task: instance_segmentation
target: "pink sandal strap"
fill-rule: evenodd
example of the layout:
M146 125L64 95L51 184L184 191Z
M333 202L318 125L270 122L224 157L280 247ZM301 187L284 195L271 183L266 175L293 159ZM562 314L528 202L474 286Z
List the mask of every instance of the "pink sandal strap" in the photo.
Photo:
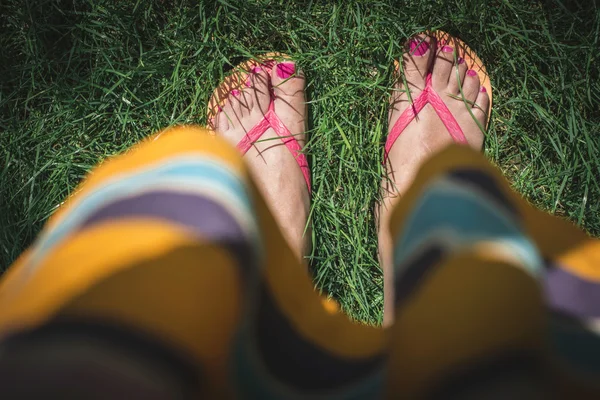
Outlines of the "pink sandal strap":
M293 155L300 168L306 182L308 188L308 192L311 193L311 188L310 171L306 155L302 152L302 148L299 142L291 133L275 113L274 106L274 101L271 99L268 111L260 122L255 125L237 145L238 150L244 155L260 137L271 127L281 139L285 145Z
M412 122L427 103L431 104L436 113L448 131L453 140L460 144L468 144L466 138L460 126L440 96L432 87L432 74L429 73L426 80L426 87L422 92L413 102L401 115L394 125L390 132L386 141L385 147L384 162L386 161L390 150L400 135L408 125Z

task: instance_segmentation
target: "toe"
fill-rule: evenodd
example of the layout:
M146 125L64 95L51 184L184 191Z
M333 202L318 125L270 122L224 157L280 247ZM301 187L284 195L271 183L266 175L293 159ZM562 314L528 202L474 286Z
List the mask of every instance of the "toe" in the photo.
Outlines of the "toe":
M237 117L244 118L249 115L251 107L250 99L251 97L249 91L245 90L241 90L233 90L230 95L230 100L233 104L234 109Z
M251 112L254 106L254 91L250 88L245 88L245 89L241 91L242 99L240 100L245 108L243 113L247 113Z
M264 115L268 110L271 98L269 83L269 75L267 71L260 67L255 67L251 72L248 82L252 91L253 108L252 109L253 112L258 112Z
M463 85L463 93L466 99L470 102L475 102L480 92L480 81L477 72L472 69L467 70Z
M219 110L214 120L215 131L223 132L227 130L228 130L229 126L228 119L223 109L219 107Z
M485 127L487 123L489 110L490 100L489 96L485 87L481 86L478 92L473 109L473 112L476 117L481 123Z
M443 93L447 93L452 90L448 86L449 80L455 64L455 51L453 47L444 44L437 52L433 63L432 72L432 82L433 88L441 94Z
M227 121L229 129L234 129L239 123L241 117L239 107L239 102L235 100L235 98L230 94L222 108L222 110L220 113Z
M233 115L228 116L232 119L239 120L244 116L247 106L245 101L245 97L242 92L238 89L233 89L230 93L228 98L228 102L226 102L230 105ZM224 107L224 110L227 110L227 107Z
M433 51L431 48L431 37L424 35L419 35L412 38L407 44L407 52L404 53L402 67L406 83L412 92L419 91L424 89L431 62ZM399 83L402 89L405 82L401 79Z
M271 80L274 97L274 106L276 111L284 123L291 131L304 132L305 130L306 104L304 91L305 83L305 77L302 71L298 69L294 62L288 61L275 64L271 72Z
M273 68L271 74L271 80L274 92L277 97L292 97L304 91L304 77L301 71L299 71L294 62L288 61L284 61L276 64Z
M448 88L450 92L459 95L463 89L466 73L468 69L464 58L458 57L452 68L449 79L448 84Z
M401 112L409 103L408 91L410 91L411 97L413 101L425 87L427 77L431 63L433 54L431 37L423 34L415 36L406 43L406 51L403 55L402 63L399 67L399 77L396 82L395 87L390 98L389 123L393 119L397 112Z

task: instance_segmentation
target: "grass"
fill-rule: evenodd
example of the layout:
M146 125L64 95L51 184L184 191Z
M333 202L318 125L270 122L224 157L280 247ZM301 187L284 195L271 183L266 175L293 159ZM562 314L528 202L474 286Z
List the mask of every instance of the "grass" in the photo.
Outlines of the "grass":
M600 14L595 1L468 0L420 1L397 5L393 0L337 1L177 1L65 1L5 0L0 8L0 269L5 269L33 240L46 220L94 165L164 126L185 123L205 124L205 106L211 92L228 68L249 56L279 50L292 56L306 72L310 104L311 138L308 149L314 181L313 213L315 250L311 261L317 285L338 299L353 318L373 323L382 320L382 276L378 265L375 222L372 212L378 193L393 58L401 54L404 39L427 28L441 28L464 39L486 62L494 87L495 105L485 147L486 155L499 166L517 190L538 207L573 221L593 235L600 235L600 58Z

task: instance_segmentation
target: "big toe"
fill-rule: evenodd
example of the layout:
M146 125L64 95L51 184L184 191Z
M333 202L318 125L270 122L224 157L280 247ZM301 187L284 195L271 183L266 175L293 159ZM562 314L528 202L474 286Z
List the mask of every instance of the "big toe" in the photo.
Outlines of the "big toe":
M412 93L416 90L421 90L425 87L426 79L431 63L431 57L432 53L431 44L431 37L424 35L419 35L412 38L407 44L407 51L403 55L403 62L402 66L405 79L407 84ZM403 79L400 83L402 85L405 83Z
M406 45L406 51L403 55L402 63L400 67L399 78L396 82L395 89L392 93L390 100L391 105L388 118L390 123L410 104L409 91L413 100L425 88L427 76L429 71L433 51L431 48L431 37L424 35L418 35L409 40Z
M271 72L271 80L274 96L275 110L278 116L291 132L302 142L306 128L306 105L304 87L305 89L305 77L302 71L298 69L294 62L288 60L275 64Z
M299 71L295 63L291 61L287 61L283 62L279 62L273 67L271 75L271 80L274 92L277 98L278 97L282 96L287 97L302 95L303 98L304 86L304 76L301 71Z

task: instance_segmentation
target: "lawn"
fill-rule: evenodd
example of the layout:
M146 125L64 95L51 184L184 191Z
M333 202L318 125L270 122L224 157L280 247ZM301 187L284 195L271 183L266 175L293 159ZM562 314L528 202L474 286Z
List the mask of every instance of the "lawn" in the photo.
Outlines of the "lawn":
M514 188L538 207L573 221L593 235L600 235L600 14L595 1L470 0L398 1L203 1L36 1L2 0L0 14L0 270L5 269L31 243L47 219L96 163L129 147L138 140L167 125L188 123L205 124L206 101L227 69L250 56L277 50L291 55L306 73L310 106L310 140L308 148L314 183L313 209L314 243L311 265L317 286L334 296L352 317L371 323L379 323L382 315L382 276L378 265L375 221L372 211L378 195L393 60L402 52L405 38L426 29L443 29L465 40L485 61L494 87L494 106L484 152L512 182Z

